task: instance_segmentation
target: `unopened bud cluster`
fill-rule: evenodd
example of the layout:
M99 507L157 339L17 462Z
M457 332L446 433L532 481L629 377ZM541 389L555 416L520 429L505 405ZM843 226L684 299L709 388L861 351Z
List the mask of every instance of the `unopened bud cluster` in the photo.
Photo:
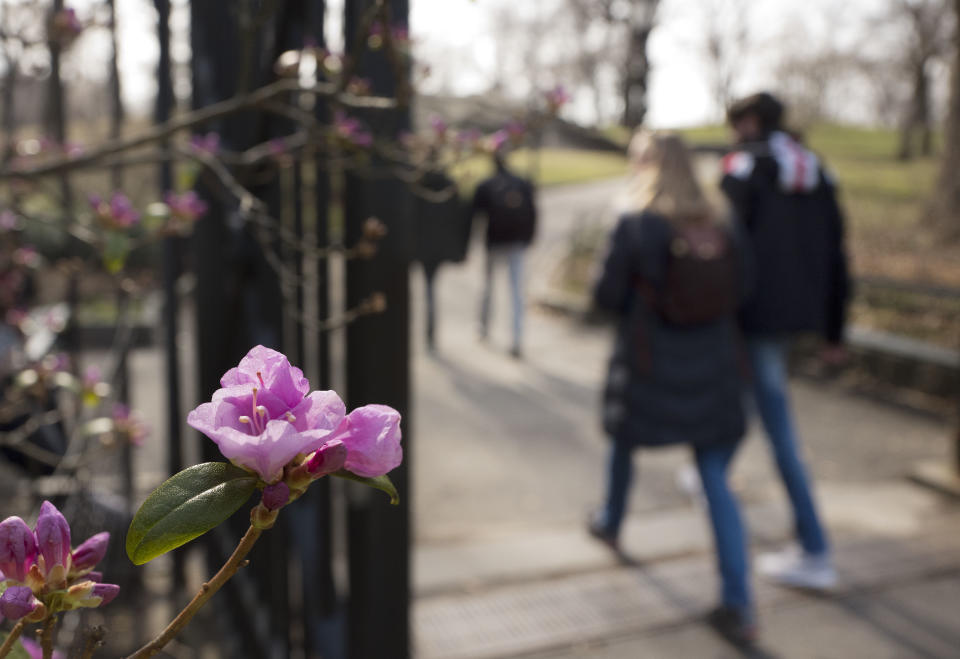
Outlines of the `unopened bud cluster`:
M118 585L101 583L102 575L92 569L105 557L110 533L98 533L72 550L70 528L65 518L49 501L42 504L35 528L31 529L20 517L12 516L0 522L0 612L4 618L38 621L58 612L80 608L98 607L114 599L120 590Z

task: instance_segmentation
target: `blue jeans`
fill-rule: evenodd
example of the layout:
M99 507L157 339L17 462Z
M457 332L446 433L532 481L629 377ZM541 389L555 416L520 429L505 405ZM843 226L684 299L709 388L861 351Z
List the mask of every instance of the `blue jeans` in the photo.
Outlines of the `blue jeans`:
M721 601L725 605L751 616L752 607L748 579L746 536L738 504L727 484L728 468L737 447L736 443L693 449L708 506L711 525L714 537L718 569L721 577ZM632 450L624 443L612 441L608 466L607 497L600 521L605 531L613 537L618 535L625 511L627 498L633 475Z
M513 342L512 347L516 350L521 349L524 311L523 288L523 274L524 254L527 247L524 243L517 242L513 243L499 244L488 247L485 274L485 278L480 317L480 331L484 337L488 335L491 312L493 280L494 271L501 263L505 262L508 268L513 316Z
M794 511L796 535L804 551L814 555L825 555L828 551L827 540L818 516L805 467L798 451L798 445L790 409L784 342L775 339L758 337L747 337L746 345L751 367L753 391L757 409L773 451L776 463Z
M738 503L728 486L727 477L729 465L737 447L736 443L694 449L695 458L708 508L714 539L717 564L721 579L721 600L724 605L749 615L752 609L748 578L746 535Z

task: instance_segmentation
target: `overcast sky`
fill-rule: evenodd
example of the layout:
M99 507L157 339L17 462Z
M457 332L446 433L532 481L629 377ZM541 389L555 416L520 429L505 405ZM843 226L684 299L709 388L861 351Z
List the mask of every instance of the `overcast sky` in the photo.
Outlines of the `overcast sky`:
M424 88L428 92L442 84L460 94L480 93L488 88L492 79L495 51L492 22L497 7L512 6L533 13L543 0L458 0L411 0L411 30L417 49L434 71ZM650 91L650 123L661 128L702 123L716 118L718 110L711 99L699 46L704 0L662 0L661 22L653 32L649 46L653 67ZM869 12L876 12L887 0L752 0L750 28L756 60L746 67L735 89L744 94L758 87L775 87L770 64L784 47L812 49L828 37L844 44L862 38L862 17ZM142 106L149 103L154 91L153 71L157 46L151 38L155 16L145 0L118 0L125 96ZM589 120L592 106L587 94L578 94L570 111L573 118ZM335 17L344 0L328 0L328 38L336 38L341 27ZM176 21L185 26L187 0L174 0ZM104 51L95 47L85 50L81 66L90 66ZM187 45L179 44L180 58L188 57ZM90 0L78 0L78 6L89 5Z

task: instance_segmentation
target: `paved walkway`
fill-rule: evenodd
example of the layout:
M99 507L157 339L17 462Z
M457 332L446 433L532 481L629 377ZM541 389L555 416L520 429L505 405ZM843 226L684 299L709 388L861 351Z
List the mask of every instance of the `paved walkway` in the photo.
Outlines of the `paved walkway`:
M700 622L716 591L710 540L700 502L687 483L688 454L682 447L637 454L638 473L623 541L630 560L624 565L584 536L584 517L600 498L606 444L598 425L597 402L611 336L607 328L587 327L533 308L529 313L526 358L517 362L508 356L506 281L498 288L491 344L478 344L474 332L483 253L475 248L466 264L440 270L439 352L431 357L422 350L422 331L415 332L416 435L415 482L415 637L418 658L538 656L543 657L738 657ZM818 598L756 583L765 654L784 657L960 657L960 506L905 481L904 475L916 459L948 459L948 428L942 423L849 395L828 383L794 382L794 402L819 498L836 547L843 586L833 596ZM732 480L746 506L754 550L778 545L790 537L788 512L762 436L753 429L738 458ZM553 261L577 223L610 218L615 182L551 190L544 195L542 240L531 256L532 287L541 286ZM414 276L416 298L422 282Z

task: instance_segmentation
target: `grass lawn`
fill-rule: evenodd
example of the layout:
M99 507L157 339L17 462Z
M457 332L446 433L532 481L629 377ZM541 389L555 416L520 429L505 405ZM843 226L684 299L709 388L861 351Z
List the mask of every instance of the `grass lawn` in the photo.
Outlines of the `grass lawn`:
M546 186L589 181L626 175L626 158L619 153L603 151L589 151L561 148L544 148L538 152L524 148L510 153L509 164L518 174L530 177L540 186ZM462 194L468 196L479 181L491 174L493 170L490 157L482 155L474 155L456 164L452 169L453 175L460 185Z

